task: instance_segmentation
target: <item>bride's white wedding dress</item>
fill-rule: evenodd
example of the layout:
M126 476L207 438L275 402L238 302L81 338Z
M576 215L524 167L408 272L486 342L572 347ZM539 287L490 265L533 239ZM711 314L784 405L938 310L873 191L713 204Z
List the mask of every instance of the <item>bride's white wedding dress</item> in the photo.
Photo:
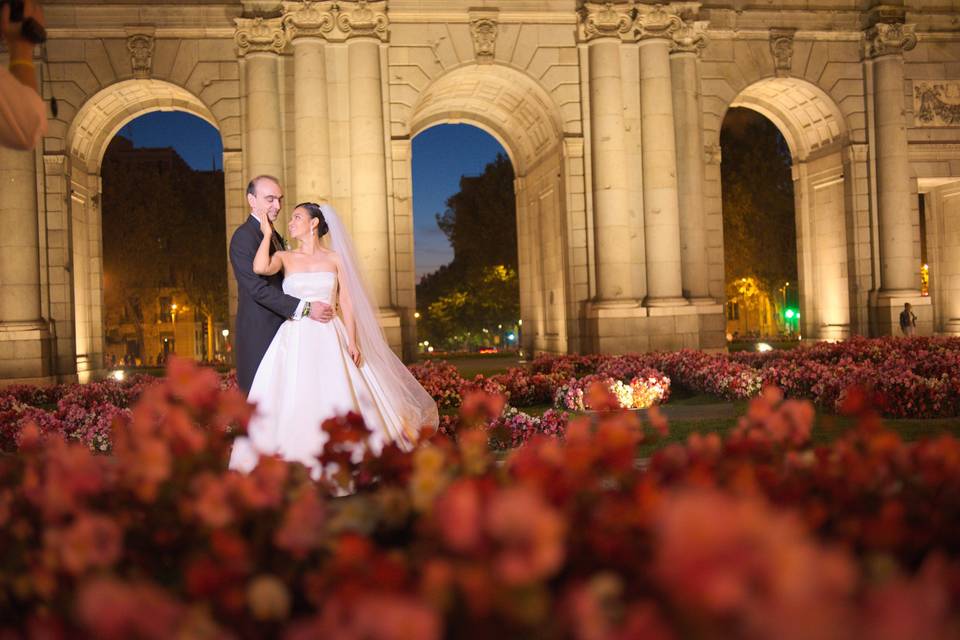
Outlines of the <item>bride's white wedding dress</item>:
M329 322L321 323L307 319L284 322L268 348L254 378L248 399L258 407L249 424L247 437L238 438L234 445L229 465L231 469L248 472L254 468L260 455L276 455L286 460L300 462L308 467L315 478L321 473L317 458L328 436L321 428L323 420L352 411L360 413L373 433L370 439L371 448L377 455L386 442L396 442L406 448L414 441L425 419L408 405L404 393L389 392L382 382L391 372L376 358L368 359L365 353L358 368L350 356L346 326L338 316ZM334 306L337 292L337 275L331 271L291 273L284 278L283 291L302 300L321 301Z

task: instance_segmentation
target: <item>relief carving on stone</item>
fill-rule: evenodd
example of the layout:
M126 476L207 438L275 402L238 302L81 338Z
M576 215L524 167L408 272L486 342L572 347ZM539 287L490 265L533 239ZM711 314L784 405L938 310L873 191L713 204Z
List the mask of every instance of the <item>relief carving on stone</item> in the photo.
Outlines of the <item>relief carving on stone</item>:
M721 162L721 149L720 144L712 143L704 146L704 160L706 165L719 165Z
M474 47L476 59L480 63L490 63L494 60L496 44L496 40L498 33L498 24L496 20L496 13L484 15L476 14L471 15L470 29Z
M960 81L914 81L914 126L932 127L960 125Z
M603 2L584 2L579 10L580 18L579 24L581 40L586 41L598 38L611 37L620 38L631 30L631 21L632 5L627 3Z
M346 37L357 36L372 36L387 41L389 21L386 12L386 0L370 2L366 0L356 0L356 2L334 2L334 8L338 28Z
M769 39L771 53L774 59L775 69L778 76L785 75L791 71L794 48L794 36L797 29L787 28L771 28Z
M285 37L281 18L269 18L257 17L255 18L235 18L236 29L235 38L239 55L244 56L249 53L264 52L281 53L285 46Z
M670 5L644 5L637 5L637 14L633 26L634 32L638 39L653 38L672 38L675 33L684 27L684 22L680 15L678 6Z
M128 35L127 48L131 58L131 65L134 78L149 78L152 70L152 58L154 50L154 39L153 34L143 33L135 33Z
M292 40L298 37L326 37L334 28L336 23L335 16L332 10L334 6L334 2L314 2L309 0L304 2L285 2L282 23L288 39Z
M875 57L890 54L898 54L913 49L917 43L917 37L914 31L915 25L898 23L877 23L865 31L866 45L866 52L868 57Z
M671 47L671 51L675 53L698 53L707 46L708 42L706 30L709 23L706 21L688 21L684 20L680 28L673 32L672 36L673 40Z

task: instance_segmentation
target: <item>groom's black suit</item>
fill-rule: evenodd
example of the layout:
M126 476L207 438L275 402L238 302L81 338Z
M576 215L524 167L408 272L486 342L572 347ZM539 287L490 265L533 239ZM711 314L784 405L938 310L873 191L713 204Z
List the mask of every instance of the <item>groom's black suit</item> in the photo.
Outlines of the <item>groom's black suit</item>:
M230 242L229 255L238 286L238 305L236 321L235 354L239 387L245 394L249 392L257 369L269 345L282 323L296 312L300 300L283 293L282 286L283 277L281 273L270 276L257 275L253 270L253 261L263 237L259 223L253 216L249 216L246 222L235 231ZM275 231L275 241L271 243L270 255L283 243Z

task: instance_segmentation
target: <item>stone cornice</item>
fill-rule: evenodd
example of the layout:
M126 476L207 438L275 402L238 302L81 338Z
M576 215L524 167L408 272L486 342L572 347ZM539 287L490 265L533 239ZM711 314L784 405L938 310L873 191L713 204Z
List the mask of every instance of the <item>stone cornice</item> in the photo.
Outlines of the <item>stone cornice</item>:
M632 25L633 3L613 2L584 2L579 9L578 35L580 40L586 42L593 40L605 38L613 38L620 39L629 34Z
M251 53L264 52L281 53L285 47L286 41L282 25L281 18L257 18L235 18L236 29L235 40L238 49L238 53L241 57Z
M865 31L865 54L870 58L894 54L901 54L914 48L917 43L917 37L914 31L914 25L898 23L877 23Z

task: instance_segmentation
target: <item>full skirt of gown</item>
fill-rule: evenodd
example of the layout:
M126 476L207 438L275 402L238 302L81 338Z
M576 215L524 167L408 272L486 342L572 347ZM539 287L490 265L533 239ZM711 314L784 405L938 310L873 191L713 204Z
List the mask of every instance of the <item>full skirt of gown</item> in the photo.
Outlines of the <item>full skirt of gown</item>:
M320 426L324 420L353 411L359 413L372 433L368 442L375 455L379 453L386 442L402 440L403 427L378 381L377 375L364 359L358 368L349 355L347 329L338 316L329 322L322 323L307 319L286 321L281 326L261 361L247 399L256 405L256 412L248 427L248 435L235 440L229 464L231 469L249 472L255 467L260 455L274 455L289 461L301 462L310 469L314 478L319 477L321 469L317 459L327 438ZM284 292L301 299L332 304L336 293L336 275L331 272L302 272L287 275L283 283Z

